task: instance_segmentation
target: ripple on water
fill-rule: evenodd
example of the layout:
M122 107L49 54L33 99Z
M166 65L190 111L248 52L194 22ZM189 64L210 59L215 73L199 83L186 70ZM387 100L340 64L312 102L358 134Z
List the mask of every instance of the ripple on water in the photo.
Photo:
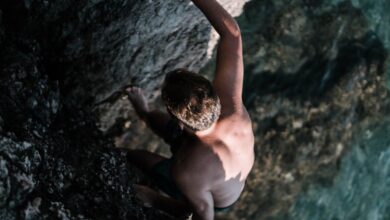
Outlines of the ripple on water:
M342 160L339 173L335 179L331 187L326 187L318 185L313 185L305 192L300 195L295 203L290 210L291 219L310 220L390 220L390 121L386 121L381 124L376 126L372 131L372 136L368 138L363 135L359 136L352 145L350 150Z

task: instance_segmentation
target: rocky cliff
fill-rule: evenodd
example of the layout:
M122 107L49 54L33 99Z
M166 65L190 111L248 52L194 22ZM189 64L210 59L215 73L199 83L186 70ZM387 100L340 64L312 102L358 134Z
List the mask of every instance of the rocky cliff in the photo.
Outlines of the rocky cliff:
M206 61L216 39L210 27L199 11L188 1L140 1L126 0L106 1L94 0L82 1L2 0L0 4L0 187L0 219L163 219L168 217L149 209L142 208L136 203L131 185L137 177L122 153L116 151L111 140L103 136L97 126L100 120L93 106L123 86L129 84L139 85L145 88L153 98L165 73L177 67L185 67L197 71ZM245 1L233 1L225 0L220 2L235 15L239 14ZM115 117L115 107L107 106L99 111Z

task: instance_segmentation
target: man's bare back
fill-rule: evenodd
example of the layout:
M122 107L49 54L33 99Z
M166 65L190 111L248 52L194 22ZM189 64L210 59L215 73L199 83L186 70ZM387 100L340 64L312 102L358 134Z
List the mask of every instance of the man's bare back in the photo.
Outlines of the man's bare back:
M179 183L181 178L190 177L192 181L196 180L199 184L204 184L212 194L215 207L226 207L232 205L238 198L244 187L245 181L253 165L254 159L254 138L250 120L246 112L241 115L234 115L227 117L221 117L213 127L206 131L198 132L188 138L177 153L178 155L173 167L173 172L175 180ZM189 187L184 189L188 193L194 189Z
M244 187L246 179L254 163L254 138L250 118L242 102L243 70L242 46L240 30L236 22L219 4L216 0L191 0L195 5L204 13L212 25L221 36L217 52L217 66L212 86L219 98L220 104L220 114L216 121L205 129L196 130L184 125L185 134L171 159L165 158L159 155L140 150L132 150L128 152L129 160L153 176L157 174L152 170L160 164L164 164L165 169L169 171L168 178L172 177L171 185L175 185L183 196L185 200L170 199L161 196L149 189L138 186L139 196L145 202L179 217L187 206L194 214L193 219L213 219L216 208L222 208L232 205L239 197ZM127 89L129 98L137 113L157 135L167 141L167 126L172 120L173 115L157 111L150 111L148 105L141 89L135 87ZM154 178L159 178L158 174Z
M172 167L172 176L177 185L185 196L191 198L198 198L200 192L204 192L209 193L209 202L216 208L224 208L230 206L237 201L245 185L245 181L254 163L254 138L250 119L248 114L244 108L242 113L226 116L222 115L216 123L210 128L204 131L194 132L187 128L187 132L183 141L175 154ZM146 112L149 108L141 88L131 88L129 91L129 97L139 115L142 119L142 112ZM191 202L201 205L205 196L207 199L207 194L198 201L196 200ZM134 156L143 160L147 155L140 156L136 153ZM154 164L160 162L159 157ZM163 116L169 117L167 114Z

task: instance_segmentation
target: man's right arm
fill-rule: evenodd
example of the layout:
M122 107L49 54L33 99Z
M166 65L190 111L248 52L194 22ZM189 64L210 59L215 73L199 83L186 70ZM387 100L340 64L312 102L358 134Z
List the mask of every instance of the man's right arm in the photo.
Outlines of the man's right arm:
M213 81L213 85L221 101L222 109L222 115L229 115L233 113L241 112L243 110L242 95L243 81L244 69L243 65L242 44L240 29L237 23L225 9L215 0L192 0L197 7L201 10L221 37L218 47L217 54L217 66L215 76Z

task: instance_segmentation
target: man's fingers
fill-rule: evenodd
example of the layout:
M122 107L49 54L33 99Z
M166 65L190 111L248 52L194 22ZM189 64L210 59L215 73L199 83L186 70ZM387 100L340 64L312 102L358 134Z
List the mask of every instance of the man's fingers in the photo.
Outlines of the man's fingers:
M134 91L134 87L128 87L130 88L126 88L125 91L128 96L129 96L130 94L131 96Z
M140 92L141 90L141 88L134 86L133 86L126 88L125 91L128 92Z
M125 91L130 92L132 91L133 87L129 87L125 89Z

